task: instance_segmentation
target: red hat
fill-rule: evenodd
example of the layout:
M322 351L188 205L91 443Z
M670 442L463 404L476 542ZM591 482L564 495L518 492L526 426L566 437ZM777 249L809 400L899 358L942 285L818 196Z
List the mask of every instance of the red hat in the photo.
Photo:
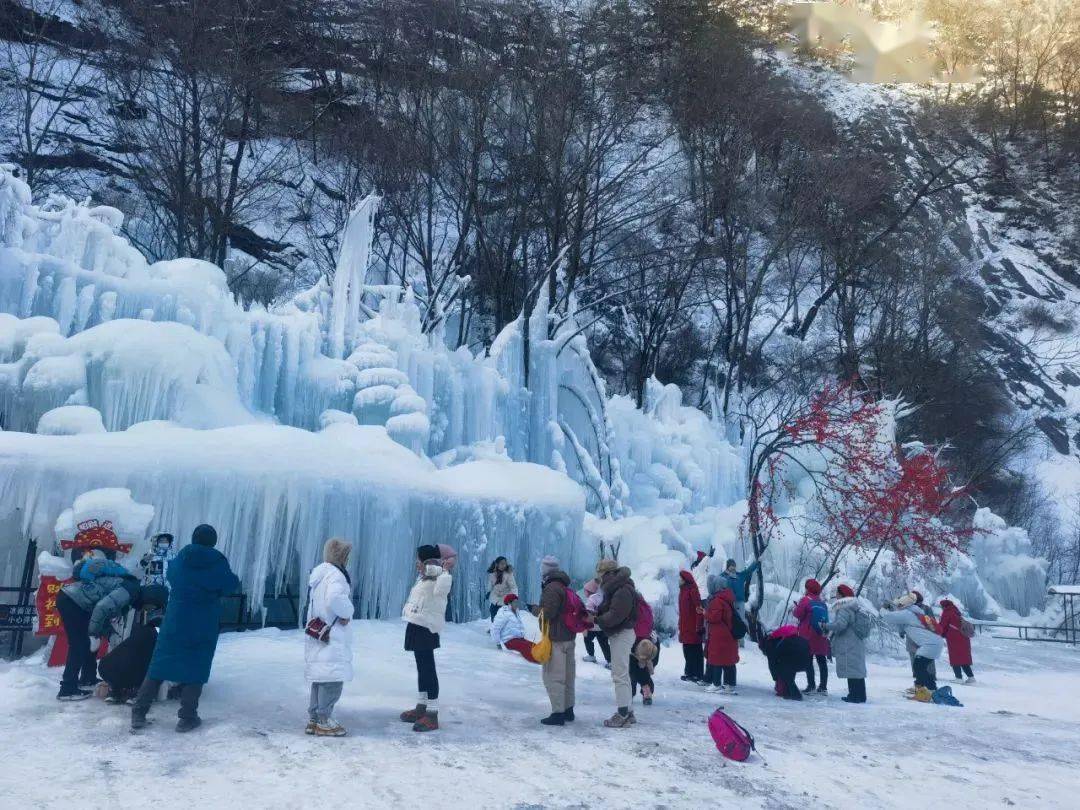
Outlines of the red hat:
M821 590L821 585L816 579L810 578L805 581L804 587L806 592L815 596L820 594Z
M78 549L88 550L97 549L127 553L131 552L132 544L119 542L111 521L99 521L95 519L89 519L78 524L77 531L73 540L61 540L60 545L63 550Z
M700 551L697 551L697 561L701 561L706 555L707 554L703 551L698 550Z
M503 601L505 605L509 605L514 601L518 600L517 594L511 593L505 596Z
M845 584L841 584L837 586L836 592L839 597L854 597L855 593L851 587Z

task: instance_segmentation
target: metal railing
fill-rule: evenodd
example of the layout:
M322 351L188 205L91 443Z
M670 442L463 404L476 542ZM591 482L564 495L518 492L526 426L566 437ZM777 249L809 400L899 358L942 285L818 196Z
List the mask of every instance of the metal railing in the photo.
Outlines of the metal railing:
M970 619L971 623L976 627L977 633L989 632L993 638L997 638L1044 642L1076 644L1080 643L1080 628L1060 626L1056 627L1029 625L983 620ZM1013 631L1006 634L992 632L998 629Z

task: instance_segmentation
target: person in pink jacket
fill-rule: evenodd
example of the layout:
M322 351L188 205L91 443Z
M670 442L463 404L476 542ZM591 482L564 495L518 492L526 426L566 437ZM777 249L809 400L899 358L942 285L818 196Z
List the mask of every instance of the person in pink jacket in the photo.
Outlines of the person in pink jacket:
M820 685L816 685L813 664L809 665L806 671L807 685L804 694L816 693L823 695L827 694L829 643L820 626L828 620L827 607L820 597L821 585L816 579L811 578L805 581L805 593L793 610L793 617L799 621L798 634L808 642L811 654L816 661L820 677Z

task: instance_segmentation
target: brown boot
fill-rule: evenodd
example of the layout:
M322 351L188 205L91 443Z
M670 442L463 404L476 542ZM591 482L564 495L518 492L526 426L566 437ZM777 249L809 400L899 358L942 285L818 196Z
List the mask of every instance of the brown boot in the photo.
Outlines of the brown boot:
M438 730L439 726L438 721L438 712L426 712L413 724L413 731L418 732L422 732Z
M401 713L399 717L402 722L415 723L419 721L426 713L426 705L418 703L414 709L408 710Z

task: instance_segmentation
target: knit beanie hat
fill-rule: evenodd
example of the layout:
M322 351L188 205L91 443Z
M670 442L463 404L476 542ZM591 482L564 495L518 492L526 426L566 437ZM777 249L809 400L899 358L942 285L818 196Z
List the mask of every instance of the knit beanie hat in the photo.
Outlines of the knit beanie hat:
M596 566L596 575L598 578L602 577L606 573L618 570L619 564L617 560L607 558L599 561Z
M513 602L518 600L518 594L510 593L505 596L503 601L505 605L509 605Z
M821 585L816 579L812 578L806 580L804 585L806 593L816 596L820 594L821 590Z
M838 597L843 597L850 598L855 596L853 589L849 586L845 584L841 584L837 586L836 592Z
M735 567L737 566L736 561L732 558L730 558L726 561L725 568L730 568Z
M207 524L203 524L196 527L192 534L191 543L207 547L214 547L217 542L217 534L215 529L211 526Z
M429 544L418 546L417 553L417 559L422 562L425 562L429 560L440 560L441 558L440 552L437 546Z
M543 575L545 577L560 569L560 561L553 555L547 555L542 559L540 564L542 577Z

